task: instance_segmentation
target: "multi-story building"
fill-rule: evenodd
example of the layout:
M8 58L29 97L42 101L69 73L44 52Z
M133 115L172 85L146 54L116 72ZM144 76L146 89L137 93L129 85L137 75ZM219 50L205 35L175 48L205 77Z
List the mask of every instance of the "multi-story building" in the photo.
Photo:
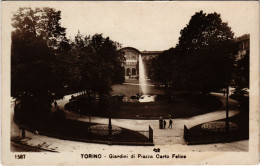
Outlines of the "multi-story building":
M126 60L124 65L125 71L125 76L126 78L138 76L138 73L139 75L137 68L138 70L137 64L138 66L139 55L141 55L142 59L145 61L158 56L158 55L162 53L162 51L144 51L140 52L140 51L132 47L125 47L121 49L125 54L125 58Z
M156 57L162 53L164 51L142 51L142 52L135 48L131 47L125 47L121 49L125 54L125 58L126 60L124 64L125 74L125 76L126 78L138 76L138 69L137 65L138 65L139 56L140 54L142 58L145 62L146 61L150 59ZM248 34L243 35L243 36L235 38L235 41L239 43L239 49L236 60L242 59L244 55L249 52L250 46L250 35Z

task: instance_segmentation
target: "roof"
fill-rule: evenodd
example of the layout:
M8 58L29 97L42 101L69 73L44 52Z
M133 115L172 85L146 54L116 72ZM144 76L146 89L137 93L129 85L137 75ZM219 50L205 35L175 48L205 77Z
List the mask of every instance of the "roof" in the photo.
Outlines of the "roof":
M234 41L238 42L246 40L250 40L250 35L248 34L244 34L246 35L243 35L234 39L236 40Z
M147 55L156 54L160 54L164 51L142 51L142 53L141 51L142 55Z
M137 49L132 47L125 47L121 49L119 49L123 51L130 50L131 50L143 55L157 55L162 53L164 51L146 51L146 50L141 52Z
M137 49L132 47L125 47L121 49L119 49L123 51L126 50L131 50L136 52L140 54L142 53Z

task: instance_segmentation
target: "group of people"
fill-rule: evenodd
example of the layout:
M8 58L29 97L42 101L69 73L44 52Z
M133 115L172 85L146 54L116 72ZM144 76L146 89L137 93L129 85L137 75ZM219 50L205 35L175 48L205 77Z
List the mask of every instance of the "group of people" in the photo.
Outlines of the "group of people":
M167 125L167 123L165 119L160 118L159 123L159 128L161 129L165 129ZM172 124L173 122L171 118L170 117L169 122L168 128L172 128Z

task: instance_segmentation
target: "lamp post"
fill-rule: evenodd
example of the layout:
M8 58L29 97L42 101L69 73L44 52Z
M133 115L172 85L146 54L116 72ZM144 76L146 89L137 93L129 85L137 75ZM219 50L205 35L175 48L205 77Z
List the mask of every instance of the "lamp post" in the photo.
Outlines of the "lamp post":
M90 125L89 129L90 135L90 139L92 139L92 134L91 125L92 127L91 122L91 113L89 113L89 125Z
M229 86L227 86L226 91L226 137L228 140L229 132L229 110L228 105L229 107L228 103L229 93Z
M111 116L111 96L108 97L109 101L108 108L109 118L109 122L108 126L109 132L109 137L108 138L110 142L112 139L112 129Z

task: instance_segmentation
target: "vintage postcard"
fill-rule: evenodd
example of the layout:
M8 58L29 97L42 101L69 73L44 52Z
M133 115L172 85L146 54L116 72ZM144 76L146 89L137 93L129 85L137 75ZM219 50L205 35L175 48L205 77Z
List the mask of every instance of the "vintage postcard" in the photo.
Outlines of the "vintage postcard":
M259 1L191 1L159 2L117 1L3 1L2 6L1 49L2 61L2 165L33 165L37 164L52 165L141 165L212 164L259 164L259 158Z

